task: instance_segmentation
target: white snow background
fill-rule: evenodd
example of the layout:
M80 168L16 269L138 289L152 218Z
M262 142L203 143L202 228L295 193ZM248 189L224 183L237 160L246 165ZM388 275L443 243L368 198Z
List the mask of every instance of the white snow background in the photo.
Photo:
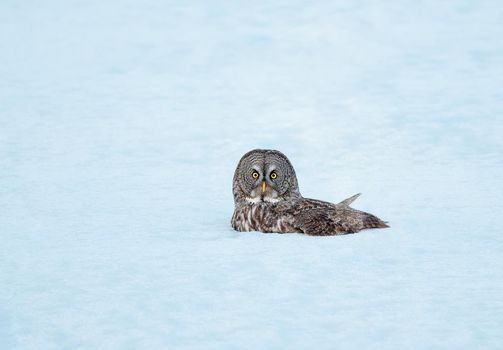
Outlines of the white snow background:
M1 0L0 11L0 349L503 349L503 114L503 6L501 1L184 1L31 1ZM392 228L334 237L233 232L229 224L233 209L231 186L233 171L241 155L252 148L275 148L289 156L297 171L302 195L335 202L362 191L363 195L352 205L389 221Z

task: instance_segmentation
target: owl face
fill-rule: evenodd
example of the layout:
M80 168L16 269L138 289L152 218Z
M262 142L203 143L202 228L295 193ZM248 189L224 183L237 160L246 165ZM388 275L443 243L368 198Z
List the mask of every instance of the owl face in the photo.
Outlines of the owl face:
M265 202L274 203L287 199L300 196L298 189L297 181L294 169L285 155L278 151L272 150L254 150L245 154L241 159L236 170L234 178L234 192L235 200L241 199L253 203Z

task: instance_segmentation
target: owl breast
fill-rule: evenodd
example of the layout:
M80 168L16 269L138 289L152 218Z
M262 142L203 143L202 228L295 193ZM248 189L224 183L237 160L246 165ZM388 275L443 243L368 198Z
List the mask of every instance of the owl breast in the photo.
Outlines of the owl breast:
M276 232L280 233L293 232L300 232L291 225L292 217L281 215L278 210L277 205L269 203L258 203L256 204L247 204L236 208L233 215L231 223L233 228L238 231L259 231L269 233Z

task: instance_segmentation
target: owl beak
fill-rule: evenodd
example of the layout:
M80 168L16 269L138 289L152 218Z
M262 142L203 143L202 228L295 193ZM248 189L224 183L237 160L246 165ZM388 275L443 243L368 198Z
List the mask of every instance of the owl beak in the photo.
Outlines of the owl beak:
M261 188L262 189L262 193L264 193L266 191L266 187L267 187L265 180L264 182L263 180Z

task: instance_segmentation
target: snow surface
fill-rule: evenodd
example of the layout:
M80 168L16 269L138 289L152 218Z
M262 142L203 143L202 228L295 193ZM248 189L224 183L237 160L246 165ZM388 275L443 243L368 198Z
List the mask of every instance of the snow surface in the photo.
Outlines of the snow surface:
M1 1L0 10L0 349L503 349L503 239L501 221L503 206L503 6L500 1L222 1ZM242 153L257 147L279 149L288 155L296 168L303 195L335 202L361 191L364 195L353 205L390 221L392 228L339 237L321 237L233 232L229 224L233 208L231 185L233 171Z

